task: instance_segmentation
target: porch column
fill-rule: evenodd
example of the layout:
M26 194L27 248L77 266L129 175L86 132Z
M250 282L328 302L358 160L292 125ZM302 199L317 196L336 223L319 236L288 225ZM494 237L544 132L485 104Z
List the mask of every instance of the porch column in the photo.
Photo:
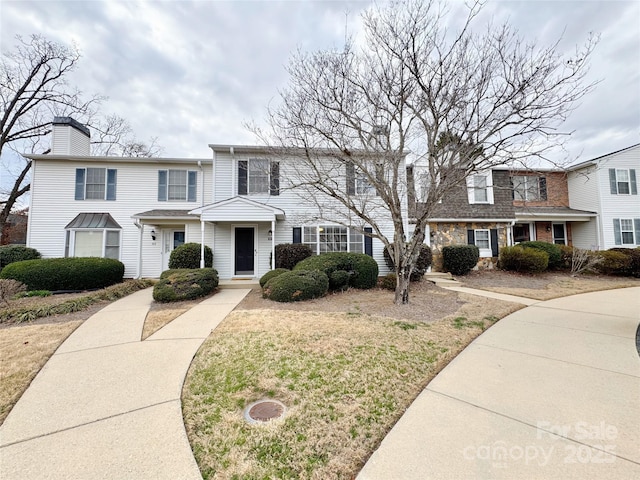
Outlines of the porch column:
M201 251L200 268L204 268L205 266L205 253L204 255L205 249L205 243L204 245L205 237L205 223L201 218Z
M137 277L138 279L142 278L142 274L143 258L142 254L143 252L143 240L144 228L144 224L140 224L139 228L138 249L138 254Z
M271 223L272 238L271 241L272 245L271 246L271 263L270 267L273 271L275 264L275 233L276 235L275 228L275 220L272 220Z

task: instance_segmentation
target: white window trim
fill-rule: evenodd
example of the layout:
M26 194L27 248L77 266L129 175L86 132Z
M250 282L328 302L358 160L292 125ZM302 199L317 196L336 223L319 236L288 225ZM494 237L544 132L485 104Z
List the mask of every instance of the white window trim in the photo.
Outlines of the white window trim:
M568 234L566 224L566 222L552 222L552 232L551 230L552 236L552 243L556 244L555 243L555 239L556 240L554 233L554 225L562 225L564 234L564 245L568 245L568 237L567 239Z
M634 219L626 218L620 218L619 220L620 232L621 246L632 245L636 245L635 230ZM629 233L629 231L632 235L632 242L628 243L624 242L624 238L623 233ZM623 227L623 221L627 221L631 223L631 230L623 230L622 225Z
M249 158L247 161L247 195L267 195L270 193L271 177L271 162L269 159L261 158ZM267 166L266 175L267 180L266 185L266 191L251 191L251 165L256 162L266 162Z
M631 195L631 178L630 169L626 168L615 168L614 171L615 171L616 183L615 181L616 189L616 195ZM618 172L622 172L620 171L625 171L627 175L627 180L624 182L619 181L618 178ZM619 183L626 183L627 185L628 192L626 193L621 193L619 190Z
M468 198L469 204L494 204L493 180L491 171L487 172L484 172L472 174L466 177ZM476 176L484 176L486 179L487 201L476 201L475 198L475 180L474 182Z
M479 249L479 256L482 258L493 257L492 251L491 244L491 234L490 229L474 229L474 243ZM486 232L489 244L489 248L482 248L477 245L477 240L478 242L477 236L478 232Z
M122 231L118 229L111 228L99 229L93 229L80 228L76 229L69 229L70 234L69 234L68 257L75 257L75 248L76 232L102 232L102 247L101 258L108 258L105 256L106 252L106 248L107 232L117 232L118 236L118 256L117 260L121 260L122 250ZM76 258L82 258L81 256Z
M540 177L533 175L513 175L512 178L523 179L522 183L519 183L519 185L514 185L514 200L519 201L542 201L540 193ZM523 193L524 198L516 198L516 194L521 195ZM523 191L518 189L517 187L522 187L525 189ZM530 191L535 187L535 192ZM535 185L531 184L535 182Z
M315 245L315 249L312 247L313 254L316 255L320 254L320 236L319 227L334 227L346 229L346 238L347 250L344 252L352 252L351 234L354 233L358 234L362 237L362 241L357 243L362 246L362 252L357 253L364 253L365 247L365 241L364 236L361 232L346 226L338 224L331 224L321 223L323 224L305 225L302 226L301 237L301 243L310 246ZM305 228L315 228L315 243L310 243L305 241Z

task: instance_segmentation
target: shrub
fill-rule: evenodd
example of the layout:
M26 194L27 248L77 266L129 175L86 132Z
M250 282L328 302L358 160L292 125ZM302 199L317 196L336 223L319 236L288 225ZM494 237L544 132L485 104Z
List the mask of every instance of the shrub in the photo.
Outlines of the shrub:
M432 252L430 247L425 244L420 244L420 252L413 271L410 278L411 281L420 281L432 263ZM395 264L387 248L385 246L384 253L385 262L389 269L395 271Z
M547 253L548 257L548 268L553 269L557 269L562 267L562 251L559 245L547 242L537 241L529 241L525 242L521 242L519 245L523 247L536 249L541 250Z
M191 271L195 269L189 268L177 268L173 269L169 269L162 272L159 278L162 279L168 278L170 276L180 273L185 273ZM196 267L196 269L198 268L200 267Z
M0 300L6 305L8 305L8 299L13 297L20 293L22 293L26 290L26 286L22 283L16 280L10 279L0 279Z
M329 277L329 287L331 291L340 290L345 290L349 287L350 273L344 270L335 270Z
M275 246L275 268L281 268L290 270L294 268L297 263L313 255L313 253L308 245L302 244L287 244L279 244Z
M186 300L191 300L205 296L211 293L218 285L218 274L216 270L211 268L204 268L185 271L171 272L154 285L153 296L154 300L161 302L170 302Z
M349 273L349 286L360 289L367 289L375 287L377 283L378 271L378 266L375 260L368 255L358 253L336 252L331 252L313 256L299 262L293 270L318 270L324 272L329 279L332 273L339 270L343 270Z
M537 273L545 271L548 267L549 257L547 253L540 249L519 246L507 247L502 248L499 257L499 267L504 270L520 272Z
M390 273L380 279L379 284L380 288L395 291L397 282L397 277L395 273Z
M41 258L40 253L35 249L18 245L8 245L4 246L0 246L0 271L7 265L19 261L37 259Z
M33 290L31 291L26 291L16 294L14 298L39 297L46 297L51 296L51 292L47 290Z
M329 280L326 274L321 271L315 270L305 270L297 269L285 272L271 279L265 287L263 291L263 297L279 302L289 302L300 301L324 296L328 292Z
M39 259L15 262L4 268L0 274L0 278L11 278L19 281L27 285L28 290L48 290L52 291L67 290L82 290L99 289L122 282L124 273L124 264L114 259L91 257L71 257L67 258Z
M479 250L477 246L473 245L453 245L443 247L442 251L443 261L443 269L455 275L464 275L476 266L479 260Z
M186 243L179 246L171 252L168 265L170 269L196 269L200 268L201 248L201 244L197 243ZM210 247L204 246L205 267L209 268L213 266L213 253Z
M558 268L565 270L571 270L573 262L574 256L574 247L566 245L559 245L561 253L561 257L560 264Z
M572 248L572 255L570 263L570 271L573 276L586 272L597 270L597 265L601 263L604 259L595 252L578 248Z
M259 283L261 287L264 287L269 280L276 277L285 272L289 271L288 269L284 268L277 268L275 269L270 271L266 273L260 278Z
M598 251L598 255L603 260L598 264L597 269L602 273L608 275L625 275L631 270L632 260L631 256L616 250Z
M615 247L617 248L612 248L608 251L618 252L622 253L626 255L630 258L630 262L628 268L624 269L622 272L623 275L637 277L635 278L640 278L640 247L636 248L623 248Z

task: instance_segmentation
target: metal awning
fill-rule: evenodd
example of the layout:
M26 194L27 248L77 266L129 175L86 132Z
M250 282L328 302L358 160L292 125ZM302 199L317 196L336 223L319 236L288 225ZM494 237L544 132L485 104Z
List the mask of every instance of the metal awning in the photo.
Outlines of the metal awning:
M121 229L122 228L113 218L109 213L80 213L64 228L67 229Z
M139 220L143 222L160 221L184 220L189 221L194 221L199 220L194 216L189 214L189 210L169 209L155 209L132 215L131 218Z

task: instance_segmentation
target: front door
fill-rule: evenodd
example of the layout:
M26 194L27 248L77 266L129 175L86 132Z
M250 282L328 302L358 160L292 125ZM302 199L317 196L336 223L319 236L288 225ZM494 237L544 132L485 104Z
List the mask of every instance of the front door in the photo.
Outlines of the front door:
M566 231L564 223L555 223L552 225L553 231L553 243L562 245L566 245Z
M234 271L235 275L254 275L254 227L235 227L235 266Z
M163 241L163 271L169 268L168 266L171 252L176 248L181 245L185 243L185 230L164 230Z

